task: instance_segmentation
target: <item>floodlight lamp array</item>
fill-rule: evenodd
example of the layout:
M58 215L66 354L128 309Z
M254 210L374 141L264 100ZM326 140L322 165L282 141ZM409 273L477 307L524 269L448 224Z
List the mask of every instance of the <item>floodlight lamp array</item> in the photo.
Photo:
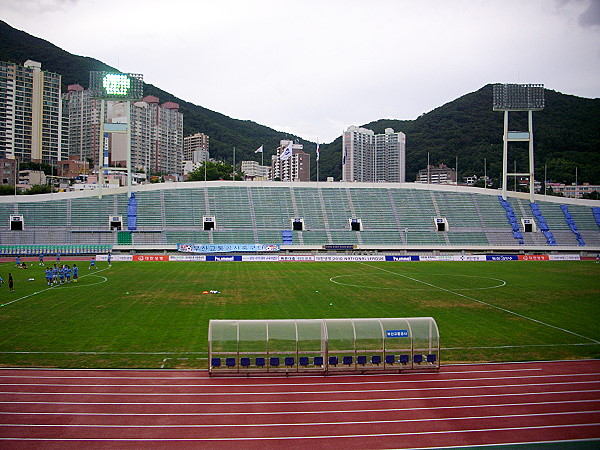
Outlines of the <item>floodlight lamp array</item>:
M103 71L92 71L90 74L90 89L92 96L96 98L116 100L118 99L127 100L140 100L143 96L143 76L139 74L112 73Z
M544 84L495 84L493 87L493 111L526 111L541 110L545 107L544 88Z

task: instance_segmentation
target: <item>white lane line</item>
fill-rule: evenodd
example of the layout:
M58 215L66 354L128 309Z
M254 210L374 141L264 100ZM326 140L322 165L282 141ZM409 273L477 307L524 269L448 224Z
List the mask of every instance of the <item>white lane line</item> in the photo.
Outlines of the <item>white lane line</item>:
M201 380L211 382L210 386L238 386L242 385L247 386L248 379L244 378L243 383L233 384L211 384L218 379L198 376L170 377L165 375L153 377L147 376L138 376L134 377L117 375L113 376L78 376L64 375L50 376L28 375L24 374L14 375L2 375L2 370L9 371L15 369L0 369L0 379L5 378L67 379L112 379L135 380L187 380L191 379L196 381ZM517 373L521 372L542 371L542 368L526 368L512 369L487 370L447 371L438 372L434 374L428 373L413 374L407 373L403 374L401 378L413 376L420 379L424 376L440 376L460 374L497 373L506 372ZM362 377L385 377L397 379L397 374L391 375L388 373L384 374L377 374L361 375L361 379L360 384L375 383L387 383L387 381L364 381ZM308 377L298 376L293 379L298 380L306 379L309 383L285 383L285 385L314 385L313 381L322 377L316 375ZM284 378L275 376L263 376L249 380L251 381L273 380L288 381ZM328 375L327 378L352 378L356 375L337 375ZM250 384L253 386L269 386L273 385L282 386L282 382L275 384ZM332 384L355 384L358 382L348 382L340 381ZM580 376L580 372L572 375ZM42 370L56 370L54 369L39 369ZM61 369L64 370L75 370L73 369Z
M60 424L34 424L12 423L0 423L0 427L29 427L33 428L42 427L81 428L134 428L151 429L174 428L243 428L247 427L254 428L287 427L318 426L336 426L359 425L382 424L405 424L446 421L463 421L493 419L522 418L535 418L574 415L595 414L600 413L600 409L590 411L551 412L545 413L514 414L483 416L418 418L414 419L388 420L345 421L337 422L292 422L270 423L243 423L221 424L152 424L148 425L140 424L136 425L126 424L74 424L70 423Z
M340 410L322 410L300 411L253 411L231 412L219 412L218 416L261 415L306 415L329 414L350 414L381 413L399 412L424 410L431 411L433 407L392 408L368 409ZM177 416L214 416L216 412L162 413L118 413L96 412L69 412L65 411L59 412L33 412L15 411L17 412L1 411L0 415L46 415L51 416L55 415L84 416ZM588 403L599 403L600 399L585 399L581 400L510 403L501 403L474 405L440 406L435 408L436 411L441 410L449 410L469 408L476 409L513 407L527 407L545 405L566 405Z
M85 384L63 383L0 383L0 386L42 386L65 387L122 387L183 388L187 387L198 388L208 388L219 389L225 387L252 388L275 387L282 388L303 386L307 387L322 386L335 386L346 385L353 386L357 385L361 387L368 384L372 385L391 384L397 385L431 383L446 383L468 381L486 381L503 380L520 379L524 378L529 379L552 378L564 377L577 378L592 376L600 376L600 373L587 373L578 375L566 374L524 375L517 376L465 378L441 379L411 380L370 381L364 382L358 381L354 382L332 383L295 383L283 384L225 385L187 384ZM233 392L229 393L222 393L225 395L238 395L246 393L244 392ZM286 391L274 391L270 392L264 392L260 394L273 394L285 392ZM330 391L301 391L307 393L315 393L328 392ZM338 392L363 392L364 388L359 391L350 390ZM221 392L210 392L205 395L216 394L221 394ZM489 387L494 387L497 385L489 385ZM581 382L577 379L576 383Z
M499 310L522 318L557 330L591 341L600 345L600 341L571 331L563 328L558 327L536 319L526 316L504 308L470 297L459 292L434 285L400 273L370 265L362 262L357 262L360 264L377 269L378 270L397 275L411 280L437 289L470 300Z
M380 402L391 401L395 402L408 401L451 400L455 399L474 398L478 399L489 397L530 396L568 394L595 393L599 393L600 389L595 389L583 390L535 392L503 393L499 394L456 395L452 396L438 396L399 398L401 397L369 399L344 399L316 400L294 400L294 405L301 404L349 403L364 402ZM93 402L86 400L82 402L48 401L40 401L36 400L34 404L65 405L151 405L155 406L170 405L210 406L251 405L273 405L273 401L259 401L237 402L233 401L219 402ZM0 404L32 404L32 401L4 401L0 399Z
M184 442L229 441L295 440L316 439L366 438L381 437L423 436L424 432L405 432L401 433L385 433L363 434L331 435L301 436L281 436L259 437L254 436L242 437L229 437L225 436L212 438L46 438L40 437L36 438L0 437L0 440L11 441L94 441L100 442L104 441L109 442L175 442L180 441ZM600 425L600 423L587 423L584 424L544 425L540 426L518 427L477 429L459 430L427 431L426 435L443 434L484 433L499 431L541 430L548 429L582 427L596 426Z
M497 389L522 387L545 386L584 384L599 384L595 379L590 381L573 381L542 383L509 384L501 385L465 386L438 387L386 389L355 390L347 391L340 390L312 391L252 392L205 392L147 393L117 392L33 392L11 391L0 391L0 395L33 395L37 396L62 395L68 396L72 395L105 396L154 396L158 397L165 396L211 396L215 397L226 396L274 396L279 397L293 395L316 395L363 394L370 395L374 393L397 392L406 392L410 391L419 392L423 391L428 392L432 390L442 391L443 390L458 390Z

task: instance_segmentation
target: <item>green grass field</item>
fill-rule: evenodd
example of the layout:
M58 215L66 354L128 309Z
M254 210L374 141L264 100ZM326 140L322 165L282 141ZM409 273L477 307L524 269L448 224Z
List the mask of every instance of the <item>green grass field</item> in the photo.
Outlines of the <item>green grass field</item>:
M80 262L80 282L48 288L41 268L35 263L27 270L15 269L12 263L0 263L0 274L5 281L0 293L0 365L20 367L145 368L206 367L208 323L210 319L281 319L286 318L435 317L440 330L442 364L452 362L546 360L600 357L600 265L592 262L514 262L324 263L226 262L216 263L154 262L98 264L98 270L88 270L86 262ZM15 278L15 293L8 293L7 279L9 270ZM202 294L206 290L219 290L220 294Z

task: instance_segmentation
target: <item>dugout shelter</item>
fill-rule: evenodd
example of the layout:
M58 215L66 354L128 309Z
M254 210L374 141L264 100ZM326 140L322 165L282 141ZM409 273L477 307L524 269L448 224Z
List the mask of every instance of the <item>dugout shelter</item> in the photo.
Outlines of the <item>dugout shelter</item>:
M267 373L324 373L351 372L364 373L374 371L382 372L431 369L439 370L440 358L440 346L439 331L435 320L430 317L409 318L316 319L256 320L210 320L208 333L209 361L209 375L243 375Z

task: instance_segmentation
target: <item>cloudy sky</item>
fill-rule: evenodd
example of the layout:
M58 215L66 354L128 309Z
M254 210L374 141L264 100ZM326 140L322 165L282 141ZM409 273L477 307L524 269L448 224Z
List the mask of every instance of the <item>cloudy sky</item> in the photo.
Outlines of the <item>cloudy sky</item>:
M126 72L142 73L145 80L188 101L235 118L249 120L314 141L331 142L346 128L383 118L412 119L489 83L544 83L547 88L583 97L600 98L600 0L185 0L0 0L0 18L14 27L51 42L72 53L95 58Z

